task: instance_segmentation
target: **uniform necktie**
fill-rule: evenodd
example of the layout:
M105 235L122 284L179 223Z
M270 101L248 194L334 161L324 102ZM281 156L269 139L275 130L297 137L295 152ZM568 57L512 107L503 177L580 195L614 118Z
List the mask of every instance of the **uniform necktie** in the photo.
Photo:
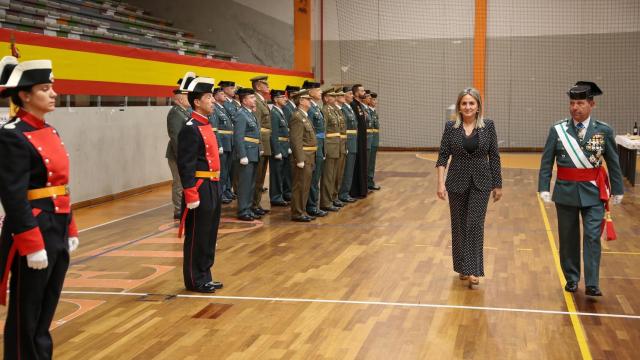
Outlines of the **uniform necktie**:
M586 129L583 123L578 123L576 126L576 127L578 131L578 136L581 142L584 138L586 133Z

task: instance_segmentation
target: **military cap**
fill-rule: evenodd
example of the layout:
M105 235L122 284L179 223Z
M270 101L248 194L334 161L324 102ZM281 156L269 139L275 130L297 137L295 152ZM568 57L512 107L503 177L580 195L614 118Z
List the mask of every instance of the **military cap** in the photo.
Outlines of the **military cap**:
M12 56L4 56L0 61L0 86L4 86L4 85L8 80L14 68L18 65L18 59Z
M305 80L302 86L302 89L314 89L322 87L320 86L322 85L318 82L316 82Z
M257 82L267 82L268 78L268 76L266 75L261 75L251 78L250 80L252 83Z
M574 100L578 100L589 99L599 95L603 94L602 90L593 82L583 81L578 81L567 93L570 99Z
M303 89L299 91L293 94L292 93L292 97L297 98L302 98L311 99L311 97L309 94L308 89Z
M370 94L372 98L377 98L378 96L378 94L374 92L371 92Z
M298 86L287 85L285 89L286 92L289 93L295 92L300 90L300 87Z
M283 90L277 90L273 89L270 91L270 95L272 99L273 99L280 96L285 96L285 91Z
M350 86L345 86L342 88L342 92L346 94L346 93L351 92L352 92L352 87Z
M236 92L237 95L239 96L243 96L248 95L255 94L255 91L251 88L239 88Z
M217 87L213 89L213 93L214 95L218 93L223 91L222 87Z
M233 86L235 86L235 82L231 81L226 81L220 80L217 85L221 88Z

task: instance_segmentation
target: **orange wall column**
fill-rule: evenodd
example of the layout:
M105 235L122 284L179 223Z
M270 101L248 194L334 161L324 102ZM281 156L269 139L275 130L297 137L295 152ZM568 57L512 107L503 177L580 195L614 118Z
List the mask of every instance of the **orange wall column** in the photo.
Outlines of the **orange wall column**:
M311 0L293 0L294 12L294 70L309 72L312 70L311 61Z
M485 82L485 71L486 49L487 12L487 0L475 0L475 20L474 39L473 62L473 85L480 93L484 98Z

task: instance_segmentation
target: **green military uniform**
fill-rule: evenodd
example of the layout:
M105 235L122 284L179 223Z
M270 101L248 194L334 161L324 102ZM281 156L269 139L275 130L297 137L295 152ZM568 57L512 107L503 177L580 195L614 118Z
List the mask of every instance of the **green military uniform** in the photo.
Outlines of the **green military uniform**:
M379 132L380 126L379 121L378 114L375 108L370 107L371 121L371 133L368 129L368 136L370 133L371 145L370 155L368 158L368 179L367 184L369 189L376 189L378 188L374 181L376 162L377 155L379 143Z
M285 116L283 109L273 104L271 111L271 116L272 122L271 126L272 132L270 138L273 156L270 159L270 177L269 194L271 205L286 205L286 201L284 197L284 178L285 164L289 164L289 131ZM280 95L284 96L284 91L272 90L272 98ZM278 154L282 155L281 159L274 158Z
M291 213L292 219L309 219L307 212L305 210L310 192L311 181L316 158L317 142L315 130L308 116L304 111L297 109L293 114L291 118L289 135L292 152L291 158L292 180L292 192ZM300 168L296 165L304 161L304 167Z
M219 146L223 147L223 152L220 156L221 168L220 182L222 187L222 194L223 202L229 202L233 199L231 188L231 179L233 140L233 124L231 118L223 105L216 103L214 106L214 113L217 121Z
M320 195L320 182L324 165L325 149L324 150L325 140L325 122L324 117L320 108L313 100L311 107L308 111L307 114L315 130L317 141L317 146L315 162L315 167L312 175L310 192L306 206L307 212L312 214L318 212L319 199Z
M553 198L557 211L561 266L567 283L573 282L577 284L580 278L580 229L579 216L582 215L583 233L585 284L592 287L599 287L599 269L601 249L600 239L602 222L605 215L605 206L600 196L600 189L591 181L574 181L557 179L555 183ZM557 122L550 130L543 152L540 169L538 192L549 192L554 161L559 168L582 169L597 168L602 166L602 160L605 160L609 171L612 194L623 194L623 186L613 129L604 122L591 117L583 140L578 135L578 131L572 119L567 119Z
M322 173L320 197L320 209L325 210L330 209L337 210L333 203L335 199L333 197L336 179L339 168L339 162L341 154L341 141L340 137L342 128L342 119L335 106L325 104L322 109L322 113L325 121L325 152L326 156ZM336 93L332 92L328 94L331 96Z
M167 115L167 129L170 140L167 145L166 156L172 176L172 202L174 209L174 219L179 219L181 214L181 208L182 188L177 166L177 147L178 135L185 123L189 120L190 116L188 110L174 104Z
M257 169L255 188L253 202L253 209L262 209L261 203L262 191L270 158L272 154L271 147L271 113L264 97L260 94L256 93L256 106L255 115L260 126L260 146L261 154Z
M238 187L236 188L238 193L238 217L249 220L256 217L251 208L255 186L256 170L259 160L260 126L252 111L245 107L241 107L234 116L235 125L234 128L234 156L235 162L239 162L242 158L246 157L249 161L247 165L238 164Z
M345 116L343 113L339 104L334 105L335 110L339 117L339 121L340 125L339 127L340 133L340 156L338 162L337 171L333 189L332 193L332 197L334 205L340 206L344 205L339 199L339 193L342 182L346 160L347 152L347 129Z
M345 119L346 131L347 138L346 141L346 148L347 152L341 186L339 192L339 200L345 202L352 202L353 200L349 193L351 188L357 153L358 152L357 135L357 131L358 123L354 112L351 106L347 103L342 105L341 109Z

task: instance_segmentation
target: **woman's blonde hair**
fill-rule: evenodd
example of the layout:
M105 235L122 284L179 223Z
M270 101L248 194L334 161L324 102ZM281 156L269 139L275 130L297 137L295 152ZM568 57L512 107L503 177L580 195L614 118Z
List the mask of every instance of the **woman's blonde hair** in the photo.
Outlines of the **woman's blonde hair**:
M482 100L479 91L474 88L470 87L464 89L459 93L456 104L455 108L456 114L456 120L453 128L458 128L462 123L462 118L460 112L460 105L461 101L464 96L469 95L473 97L476 101L478 105L478 111L476 114L476 128L483 128L485 125L483 118L483 109Z

